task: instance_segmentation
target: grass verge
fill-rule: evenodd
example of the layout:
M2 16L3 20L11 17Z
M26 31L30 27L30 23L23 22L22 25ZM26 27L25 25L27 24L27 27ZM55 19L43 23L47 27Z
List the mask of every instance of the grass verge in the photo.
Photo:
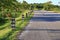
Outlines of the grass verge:
M18 32L21 32L22 30L21 29L23 29L29 23L29 21L33 15L32 13L28 18L25 18L25 20L23 21L21 20L21 22L18 24L16 31L14 33L13 32L11 36L9 36L9 38L7 40L15 40L16 39L16 36ZM29 19L27 20L27 19Z
M0 34L0 40L14 40L14 37L16 37L17 32L22 31L20 29L24 28L27 24L28 22L29 21L25 19L24 21L20 20L21 18L22 13L18 18L16 18L16 22L17 20L16 25L17 26L15 31L12 31L11 27L10 26L9 27L10 23L7 23L1 27ZM25 13L29 12L29 9L27 12L27 10L24 12L23 13L25 16ZM31 18L29 17L28 17L29 19ZM2 31L2 29L3 29L3 30Z

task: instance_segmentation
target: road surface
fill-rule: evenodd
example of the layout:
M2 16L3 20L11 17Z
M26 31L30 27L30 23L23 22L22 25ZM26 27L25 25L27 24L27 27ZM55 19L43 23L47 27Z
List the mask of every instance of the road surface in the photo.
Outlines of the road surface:
M27 26L26 26L25 30L21 33L22 34L18 36L18 39L21 40L60 40L60 14L58 13L56 13L48 11L41 11L37 10L39 11L34 11L34 15Z

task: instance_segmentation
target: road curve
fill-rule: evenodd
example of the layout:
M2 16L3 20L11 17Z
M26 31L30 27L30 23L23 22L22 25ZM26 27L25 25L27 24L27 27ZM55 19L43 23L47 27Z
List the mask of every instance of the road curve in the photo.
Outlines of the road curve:
M60 40L60 14L58 13L56 13L48 11L41 11L37 10L39 11L34 11L34 15L27 26L26 26L25 30L21 33L22 34L18 36L18 39L21 40Z

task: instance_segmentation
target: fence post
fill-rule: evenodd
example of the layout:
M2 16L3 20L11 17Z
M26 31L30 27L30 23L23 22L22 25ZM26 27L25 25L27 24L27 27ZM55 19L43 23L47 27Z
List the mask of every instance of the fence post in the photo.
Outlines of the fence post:
M15 18L11 18L11 26L13 30L16 28L15 25Z
M22 13L22 20L24 20L24 15Z
M30 12L28 12L28 16L30 16Z
M26 13L26 19L28 17L28 13Z

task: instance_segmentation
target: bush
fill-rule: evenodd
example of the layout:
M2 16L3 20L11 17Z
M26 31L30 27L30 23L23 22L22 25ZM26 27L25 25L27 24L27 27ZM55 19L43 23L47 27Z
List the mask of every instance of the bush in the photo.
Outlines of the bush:
M0 19L0 26L6 23L7 19L1 18Z

